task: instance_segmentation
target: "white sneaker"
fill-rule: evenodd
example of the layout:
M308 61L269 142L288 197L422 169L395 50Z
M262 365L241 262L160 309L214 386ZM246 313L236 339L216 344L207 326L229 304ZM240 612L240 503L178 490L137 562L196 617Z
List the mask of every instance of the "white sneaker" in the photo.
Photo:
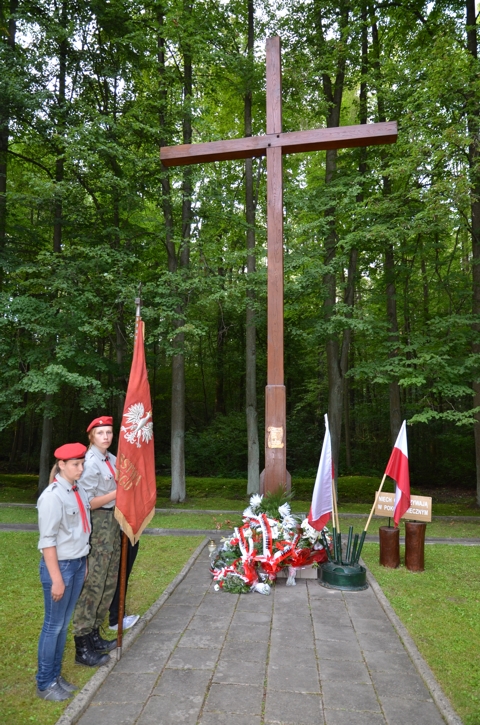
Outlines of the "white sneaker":
M128 615L124 616L123 623L123 631L124 631L134 626L139 619L141 615ZM118 624L113 626L109 626L109 629L113 631L118 631Z

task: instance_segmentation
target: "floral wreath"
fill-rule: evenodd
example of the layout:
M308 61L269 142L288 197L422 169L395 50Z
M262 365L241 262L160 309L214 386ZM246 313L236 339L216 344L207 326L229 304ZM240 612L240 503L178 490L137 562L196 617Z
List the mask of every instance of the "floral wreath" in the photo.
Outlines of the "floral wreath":
M243 513L243 525L234 529L233 535L222 539L220 545L212 556L211 570L215 583L215 591L221 590L237 593L256 591L262 594L269 594L271 586L280 570L288 567L289 573L286 586L294 586L297 568L328 560L323 542L327 541L328 529L318 531L310 525L307 518L300 522L300 517L293 515L288 501L278 506L279 494L269 494L262 496L255 494L251 497L249 506Z

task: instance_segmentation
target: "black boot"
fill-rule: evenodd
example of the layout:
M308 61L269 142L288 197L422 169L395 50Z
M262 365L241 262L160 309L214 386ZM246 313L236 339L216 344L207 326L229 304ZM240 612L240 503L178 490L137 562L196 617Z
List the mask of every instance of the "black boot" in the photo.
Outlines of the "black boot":
M90 667L100 666L106 664L111 660L109 655L96 652L93 643L91 633L87 635L74 637L76 652L75 659L75 663L78 664Z
M91 631L90 636L93 643L94 650L98 653L103 653L111 651L117 647L117 640L109 640L103 639L100 635L98 628Z

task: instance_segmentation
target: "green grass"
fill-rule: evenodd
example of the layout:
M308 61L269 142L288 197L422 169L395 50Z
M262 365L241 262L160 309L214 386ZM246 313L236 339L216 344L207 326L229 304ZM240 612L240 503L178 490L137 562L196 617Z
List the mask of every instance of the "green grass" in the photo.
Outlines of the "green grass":
M227 529L231 530L242 523L241 515L231 514L217 514L185 513L180 510L174 510L168 513L156 514L150 523L148 528L183 529ZM427 524L427 536L437 538L480 538L480 516L471 521L435 520ZM0 507L0 523L37 523L37 512L35 508ZM347 518L341 517L340 522L342 532L347 533L350 525L354 526L354 532L360 532L364 528L367 518L366 514L363 518ZM377 534L379 527L389 524L387 518L373 518L368 529L369 535ZM400 521L400 527L401 535L404 535L404 522Z
M480 549L472 547L438 545L425 548L425 572L412 574L402 566L395 571L378 565L379 547L375 544L367 544L364 548L363 557L398 615L414 640L419 650L428 663L465 725L480 725L480 660L478 652L480 637Z
M249 501L246 493L247 481L243 479L207 478L187 477L187 491L189 502L195 501L198 506L203 499L203 508L207 508L207 499L209 508L218 508L212 505L212 499L238 501L237 507ZM375 477L359 476L339 477L339 503L367 503L374 500L375 493L381 480ZM292 476L292 487L297 501L306 501L310 502L314 484L314 478L303 478ZM169 503L171 481L170 477L157 476L157 489L158 499ZM393 491L393 482L387 481L384 486L384 491ZM415 489L412 489L412 493L421 493Z
M38 534L31 532L0 532L0 632L0 708L2 725L26 725L33 723L40 725L53 725L65 708L65 704L42 701L35 696L36 689L35 676L38 638L43 620L43 597L38 575L39 553L37 549ZM182 568L203 537L145 537L141 540L139 552L129 583L127 602L127 612L143 614L160 595ZM63 673L66 679L82 687L97 670L74 665L73 638L70 630L65 653Z
M247 483L244 479L209 478L187 477L187 500L181 504L172 504L170 497L171 478L164 476L157 476L157 507L178 511L183 509L234 510L240 511L248 505L249 498L246 493ZM359 513L368 513L372 504L380 482L380 478L364 476L346 476L339 478L339 508L340 512ZM0 503L36 503L38 476L18 474L0 474ZM480 516L480 509L476 504L474 491L466 496L464 490L450 501L445 501L445 492L439 489L438 501L434 500L433 515ZM292 503L293 512L304 512L309 510L314 482L313 478L298 478L294 476L292 482L295 497ZM394 488L393 481L387 480L384 487L385 491L392 492ZM412 488L412 492L421 495L422 491Z
M480 518L476 518L471 521L437 520L427 523L426 536L434 538L480 538ZM348 533L348 526L353 526L355 534L363 530L367 520L367 515L363 518L340 518L340 524L342 535ZM378 518L372 518L368 530L368 535L376 535L380 526L388 526L388 518ZM399 524L400 530L400 535L404 537L405 529L405 524L402 519ZM393 526L393 519L390 524Z
M149 528L181 529L233 529L234 526L241 525L242 520L240 515L228 515L196 514L184 513L180 511L174 511L164 514L156 514L149 524ZM34 508L4 507L0 507L0 523L37 524L37 510Z
M229 515L193 514L189 514L178 511L167 514L156 514L149 525L149 527L154 527L171 529L175 528L190 529L227 529L232 530L234 527L242 524L242 519L240 515L233 514Z
M241 516L233 514L215 514L185 513L180 510L175 510L167 513L156 514L149 525L150 528L182 529L233 529L233 527L241 524ZM427 536L441 538L480 538L480 518L476 517L473 521L435 520L427 525ZM15 507L0 507L0 523L37 523L37 510L32 508L27 509ZM367 520L366 514L363 518L340 518L341 531L347 534L349 525L354 526L354 532L361 532ZM377 533L380 526L387 525L389 519L383 518L373 518L370 524L368 533L373 535ZM405 534L403 520L400 524L401 535Z
M11 524L9 523L28 524L37 523L38 517L37 509L31 508L27 509L14 507L0 507L0 523Z

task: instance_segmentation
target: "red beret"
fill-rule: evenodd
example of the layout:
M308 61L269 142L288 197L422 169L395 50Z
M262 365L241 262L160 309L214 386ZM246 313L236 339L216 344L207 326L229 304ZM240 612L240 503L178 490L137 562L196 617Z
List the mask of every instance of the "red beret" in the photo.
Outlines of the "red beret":
M87 434L91 430L96 427L107 426L113 426L113 417L109 416L104 416L95 419L90 423L86 430Z
M83 444L79 443L69 443L61 446L55 450L54 455L57 460L83 459L85 456L87 449Z

